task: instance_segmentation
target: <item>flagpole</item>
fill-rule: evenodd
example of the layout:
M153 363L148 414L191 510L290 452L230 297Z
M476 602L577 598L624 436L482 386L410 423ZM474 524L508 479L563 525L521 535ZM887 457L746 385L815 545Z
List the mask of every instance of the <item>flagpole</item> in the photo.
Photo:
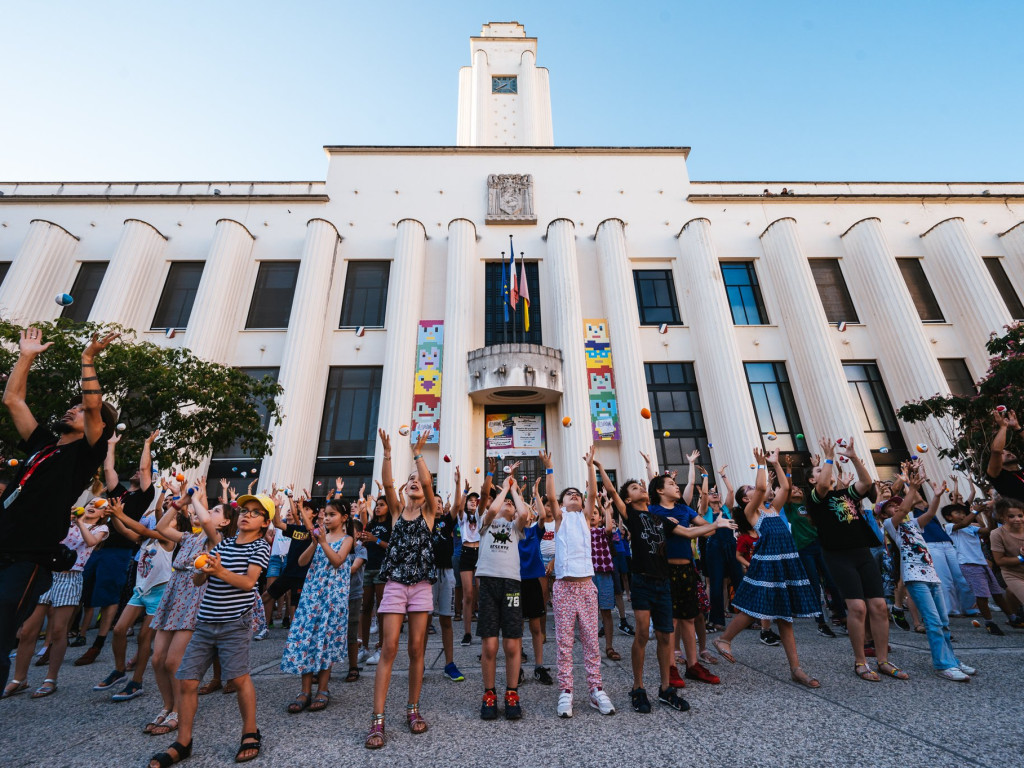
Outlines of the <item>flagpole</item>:
M504 257L504 252L501 252L502 264L503 269L502 276L503 280L502 293L503 310L504 316L502 336L502 343L507 343L508 310L507 297L508 289L507 291L508 283L506 277L506 271Z
M510 289L515 279L512 275L514 274L514 266L515 262L514 255L513 238L512 234L509 234L510 246L510 274L509 283ZM517 302L511 302L511 289L510 291L509 298L512 305L512 337L513 344L516 343L516 318L517 310L516 308Z

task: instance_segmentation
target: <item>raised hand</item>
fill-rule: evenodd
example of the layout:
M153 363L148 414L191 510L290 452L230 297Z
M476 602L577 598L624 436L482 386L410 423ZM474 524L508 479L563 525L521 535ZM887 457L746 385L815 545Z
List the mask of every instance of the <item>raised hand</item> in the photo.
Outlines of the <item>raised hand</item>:
M389 435L383 428L378 430L383 449L384 456L390 456L391 452L391 443Z
M686 456L688 464L694 464L700 456L700 450L695 450L690 453Z
M160 434L161 430L158 428L151 433L144 441L147 444L152 444Z
M774 465L779 463L779 452L777 448L774 448L767 452L766 457L768 462Z
M584 462L586 463L588 467L593 464L594 460L595 449L595 445L592 443L587 452L583 457Z
M547 469L553 468L552 457L550 452L540 451L539 455L546 470Z
M723 477L723 478L727 476L725 470L727 469L728 465L729 464L723 464L718 470L718 472L719 476Z
M120 336L120 332L111 332L100 338L98 333L93 333L91 339L82 354L83 359L92 359L97 355L104 351L112 342Z
M753 455L755 459L755 463L757 466L766 465L766 457L764 451L759 447L755 447L753 450Z
M49 349L53 342L43 343L43 335L40 329L34 327L30 327L20 331L19 350L22 355L33 357Z
M651 459L649 455L642 451L639 451L640 455L641 455L645 462L645 464L650 465L651 463Z
M833 459L835 454L835 445L833 440L826 437L819 438L819 445L823 454L824 454L826 460Z
M112 446L116 446L120 441L122 436L115 431L108 440L108 445Z
M851 435L846 441L845 443L838 451L839 455L844 456L852 460L858 458L854 447L854 439Z
M431 429L423 429L417 433L418 436L413 449L414 455L420 455L431 433Z

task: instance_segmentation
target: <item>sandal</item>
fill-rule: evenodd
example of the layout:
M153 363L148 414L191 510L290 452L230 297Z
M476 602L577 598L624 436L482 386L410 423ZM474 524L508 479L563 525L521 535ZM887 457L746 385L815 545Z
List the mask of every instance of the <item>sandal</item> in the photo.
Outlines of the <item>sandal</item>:
M221 689L223 687L221 681L215 678L203 685L198 690L198 695L203 696Z
M303 692L296 696L295 700L287 706L287 712L290 714L297 714L310 707L311 701L311 695Z
M716 638L712 641L712 645L718 653L721 656L731 663L735 663L735 659L731 652L731 643L718 638Z
M230 694L237 693L238 689L237 685L233 681L229 681L223 688L222 693L226 695Z
M260 753L262 736L258 728L256 732L243 734L239 749L236 754L235 761L237 763L247 762L257 758ZM243 753L252 753L247 756L243 757Z
M330 690L318 690L309 707L310 712L316 712L321 711L327 707L331 698Z
M877 673L873 670L865 663L860 664L855 664L855 674L863 680L873 682L879 682L880 678Z
M156 762L156 768L167 768L190 757L192 752L192 742L190 741L188 745L184 745L176 741L169 746L168 750L175 750L175 756L166 751L155 754L151 757L150 762L151 768Z
M891 662L887 661L878 664L878 672L899 680L909 680L909 674L902 670Z
M621 655L616 651L612 648L608 648L605 653L608 659L615 661L621 660Z
M820 682L816 679L811 677L800 668L791 669L791 677L793 681L810 689L815 689L820 688Z
M162 724L157 725L151 732L152 735L165 735L178 729L178 713L171 711L173 712L168 713Z
M358 667L353 667L348 670L348 673L344 681L348 683L354 682L358 680L360 676L360 671Z
M8 698L23 692L29 687L27 681L21 681L12 678L8 683L3 692L1 698Z
M144 726L143 733L148 735L152 735L153 728L163 723L169 714L169 710L165 708L160 710L159 714Z
M425 733L428 729L428 725L424 718L420 715L418 704L411 704L406 707L407 720L409 729L412 734L420 734Z
M920 634L926 634L926 628L922 625L916 625L914 628L914 632Z
M51 678L46 678L41 686L35 690L31 696L32 699L37 699L49 696L57 692L56 680Z
M368 749L379 749L386 745L386 735L384 727L384 714L374 714L372 720L371 728L365 740L365 747Z
M717 657L708 650L705 649L700 652L699 656L700 660L713 665L718 663Z

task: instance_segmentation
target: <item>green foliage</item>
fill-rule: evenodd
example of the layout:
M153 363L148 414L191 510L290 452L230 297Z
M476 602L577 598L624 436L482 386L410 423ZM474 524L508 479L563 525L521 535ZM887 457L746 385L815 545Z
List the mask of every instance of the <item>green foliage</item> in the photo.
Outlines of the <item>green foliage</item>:
M43 333L43 341L54 345L37 357L29 375L26 401L39 422L44 424L63 416L72 397L80 392L81 354L92 334L118 330L123 335L95 359L104 399L121 410L119 421L126 425L117 452L118 470L136 468L145 438L157 427L162 433L153 446L154 460L162 467L194 465L211 453L237 445L256 460L271 452L271 439L263 427L264 414L269 412L271 424L282 423L276 399L282 388L270 378L257 380L234 368L201 360L185 348L163 348L150 342L134 340L134 331L119 326L61 320L35 324ZM0 319L0 369L4 383L16 359L21 327ZM0 409L0 450L6 458L23 456L16 447L19 439L7 409Z
M1008 327L1005 335L991 338L986 347L991 356L988 373L978 384L978 394L969 396L938 395L906 404L897 411L897 416L905 422L916 423L933 417L937 419L947 444L937 447L940 454L974 478L977 483L986 482L985 473L990 444L997 428L993 416L996 407L1000 405L1024 414L1024 323ZM1017 446L1018 453L1024 450L1024 446Z

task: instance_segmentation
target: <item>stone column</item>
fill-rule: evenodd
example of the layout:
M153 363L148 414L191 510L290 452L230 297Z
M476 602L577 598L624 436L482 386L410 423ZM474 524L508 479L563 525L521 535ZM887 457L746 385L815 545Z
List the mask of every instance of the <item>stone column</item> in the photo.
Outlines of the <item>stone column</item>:
M547 226L548 257L545 264L550 290L549 294L554 300L544 311L548 327L554 329L554 339L563 356L563 394L559 408L561 417L570 416L572 426L563 428L560 421L547 425L549 442L557 430L561 449L555 469L559 488L572 485L582 488L587 476L582 459L592 442L588 386L581 306L581 295L576 250L574 223L567 219L556 219Z
M943 301L946 321L953 324L964 343L964 351L974 375L978 378L988 370L989 358L985 345L992 333L1003 334L1005 326L1011 324L1013 320L986 267L969 237L962 218L950 218L936 225L921 236L930 259L929 264L940 278L935 290Z
M473 53L473 76L475 81L472 118L473 122L471 145L480 146L484 144L484 137L488 135L487 126L489 101L491 97L491 81L486 52L478 50Z
M522 123L522 144L526 146L536 146L540 144L537 134L538 130L537 100L536 85L536 63L534 51L527 50L522 53L518 77L518 96L520 104L520 119Z
M887 242L879 218L867 218L854 224L841 237L844 252L843 267L856 299L861 322L865 323L871 334L872 344L886 388L895 406L937 392L948 393L948 384L928 341L918 313ZM945 441L939 423L932 418L925 422L914 424L899 423L911 450L919 442L936 444ZM930 475L934 477L947 477L953 469L950 463L932 452L923 456Z
M275 428L272 454L263 461L260 483L295 483L297 488L309 488L312 477L324 404L324 396L329 367L325 355L325 336L332 327L330 323L324 323L340 237L333 224L317 217L308 221L281 363L279 381L283 388L279 401L283 417L282 424Z
M116 322L140 332L149 329L156 309L151 292L145 289L165 272L161 269L161 260L168 239L149 223L134 219L126 219L123 224L122 233L103 280L90 313L89 319L96 322L107 323ZM126 290L127 285L138 290Z
M61 308L54 300L56 295L71 288L68 275L73 265L71 261L79 239L52 222L37 219L31 221L27 235L12 263L0 291L0 311L6 319L25 324L52 320L59 316Z
M621 430L620 453L620 471L624 477L645 477L645 467L641 451L657 462L656 448L651 422L642 418L640 412L648 403L641 346L633 278L623 224L620 219L607 219L598 226L596 237L605 311L608 320L614 371L623 375L613 375Z
M237 303L246 296L245 287L246 267L251 257L254 238L244 225L230 219L222 219L217 222L214 239L207 256L185 337L185 344L200 358L224 364L228 364L236 336L235 322Z
M443 464L443 456L448 454L454 464L460 464L465 477L471 472L470 439L472 404L469 400L468 355L474 322L473 292L480 283L477 275L479 263L476 253L476 228L472 221L459 218L449 223L446 281L442 374L439 452L442 459L439 463L438 492L442 497L455 490L452 486L454 466L448 467Z
M1010 278L1015 281L1017 285L1024 287L1024 222L1020 222L1013 227L999 235L1000 240L1009 258L1004 260L1005 269Z
M414 218L398 221L394 257L391 267L389 280L386 319L387 335L385 345L382 385L379 408L378 425L392 436L392 466L397 488L403 483L412 469L411 436L401 436L398 431L401 424L411 425L412 402L416 361L417 328L421 317L426 235L424 226ZM383 448L377 439L375 451L373 477L380 478L383 453ZM464 358L461 367L466 371L467 365ZM442 378L442 394L446 390Z
M747 475L746 468L752 460L751 448L759 443L759 429L753 407L720 266L711 236L709 220L701 218L686 223L678 235L680 255L673 263L673 272L684 321L692 328L691 338L695 346L695 371L699 386L701 406L708 434L714 447L710 450L716 471L722 464L729 464L729 474L738 479Z
M778 325L786 330L791 351L792 368L790 375L802 397L804 408L801 417L809 449L813 452L819 437L839 438L853 436L858 452L872 473L874 468L853 404L848 383L839 357L829 338L829 325L809 266L800 246L795 219L781 218L770 224L760 237L781 314Z

